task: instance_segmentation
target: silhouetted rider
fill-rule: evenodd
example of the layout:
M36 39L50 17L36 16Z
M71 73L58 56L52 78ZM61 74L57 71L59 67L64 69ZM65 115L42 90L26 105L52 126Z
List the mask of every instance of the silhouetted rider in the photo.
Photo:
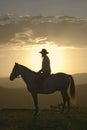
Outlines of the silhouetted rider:
M46 49L42 49L42 51L38 53L41 53L42 55L43 60L42 61L42 68L41 69L38 73L40 74L41 72L43 79L44 79L50 76L51 72L50 61L49 57L47 55L48 53Z

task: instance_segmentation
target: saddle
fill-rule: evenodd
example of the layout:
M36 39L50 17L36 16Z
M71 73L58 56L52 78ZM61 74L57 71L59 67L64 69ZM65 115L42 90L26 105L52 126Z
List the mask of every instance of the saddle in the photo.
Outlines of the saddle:
M37 73L36 77L36 81L38 85L42 85L44 81L52 75L53 74L47 74L49 75L42 73Z

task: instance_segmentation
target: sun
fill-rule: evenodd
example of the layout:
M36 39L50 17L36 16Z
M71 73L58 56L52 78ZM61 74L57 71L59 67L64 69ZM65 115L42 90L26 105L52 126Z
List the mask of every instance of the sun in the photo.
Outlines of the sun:
M50 58L50 62L51 68L52 73L55 73L63 71L64 67L64 60L62 52L60 48L61 47L55 46L57 45L44 44L42 45L38 45L33 47L32 49L32 53L30 58L30 62L29 62L31 69L35 71L39 71L41 68L42 62L42 58L40 53L39 52L44 48L49 52L48 57Z

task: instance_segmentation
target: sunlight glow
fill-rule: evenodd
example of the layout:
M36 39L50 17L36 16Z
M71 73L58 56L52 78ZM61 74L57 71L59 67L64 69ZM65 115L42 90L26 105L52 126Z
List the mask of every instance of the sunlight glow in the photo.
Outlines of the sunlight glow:
M48 53L49 52L48 56L50 59L52 73L57 73L55 72L63 71L64 67L63 69L64 65L64 60L63 56L62 51L63 48L59 47L55 45L45 44L42 45L34 46L33 49L30 59L30 65L33 70L38 71L41 69L42 62L42 58L40 53L39 53L42 49L43 48L47 49Z

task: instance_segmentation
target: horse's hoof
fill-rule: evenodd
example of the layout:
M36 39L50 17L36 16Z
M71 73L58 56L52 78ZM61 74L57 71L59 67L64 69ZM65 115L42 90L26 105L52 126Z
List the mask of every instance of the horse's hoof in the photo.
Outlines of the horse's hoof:
M35 111L32 116L34 119L34 117L38 117L40 115L40 111Z

